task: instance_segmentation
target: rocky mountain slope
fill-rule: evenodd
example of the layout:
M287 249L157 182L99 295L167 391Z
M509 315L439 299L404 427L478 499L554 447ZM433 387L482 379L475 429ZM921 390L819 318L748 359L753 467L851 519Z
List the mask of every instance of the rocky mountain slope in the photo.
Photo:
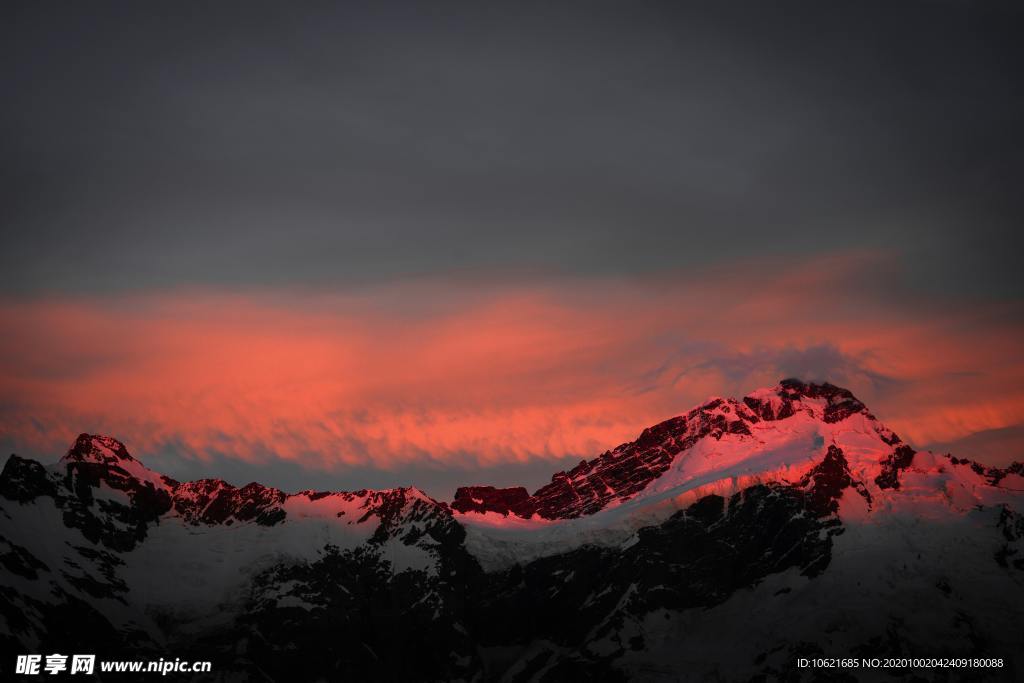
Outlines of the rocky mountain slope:
M648 429L632 441L555 476L536 492L467 485L447 505L411 488L376 491L287 493L255 483L237 488L217 479L181 483L147 469L113 438L83 434L61 460L52 467L11 455L0 477L0 669L6 673L15 652L94 652L117 659L176 656L212 660L215 670L203 680L738 680L854 680L895 675L915 680L1015 680L1024 675L1020 626L1024 611L1024 477L1019 463L1005 469L984 468L968 459L915 451L884 426L846 389L789 380L739 399L716 399ZM817 672L796 667L799 656L1002 657L1003 668L971 671Z

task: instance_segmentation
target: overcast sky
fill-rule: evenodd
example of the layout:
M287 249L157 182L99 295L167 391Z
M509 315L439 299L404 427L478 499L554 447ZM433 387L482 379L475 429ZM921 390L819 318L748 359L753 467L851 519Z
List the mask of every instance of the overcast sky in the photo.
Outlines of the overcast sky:
M885 310L887 325L927 308L933 321L946 304L961 312L983 308L1006 329L980 325L962 344L1009 343L1004 363L1014 361L1024 284L1020 262L1024 191L1024 9L1019 3L949 2L492 3L135 3L6 2L0 12L0 230L0 290L8 327L24 323L27 306L101 306L120 297L264 297L269 292L315 292L317 296L364 296L364 312L400 301L443 311L471 291L516 291L543 283L562 302L580 291L622 291L657 278L676 283L697 273L706 284L805 264L858 261L859 310ZM774 337L765 348L807 352L800 362L847 351L832 329L812 327L798 339ZM26 449L23 426L47 411L7 395L1 442ZM105 367L142 348L131 347L112 360L81 359L69 340L51 358ZM985 425L1014 436L1024 414L1016 408ZM42 376L56 370L10 355L8 367ZM680 317L671 332L690 343L700 332ZM75 428L67 415L41 430L62 437ZM169 438L151 450L195 461ZM964 429L931 437L948 444L973 430ZM441 283L432 300L419 294L422 282ZM835 367L824 361L807 372L830 376ZM635 409L632 422L663 417ZM978 373L978 368L956 366L942 372ZM634 365L609 368L625 377ZM658 299L672 317L674 301Z
M1021 5L958 2L656 3L30 3L5 3L3 29L2 185L4 289L74 291L210 284L342 283L457 271L597 275L674 269L768 251L799 256L837 248L875 246L900 250L928 287L963 288L998 296L1021 293L1017 235L1024 206L1024 47Z

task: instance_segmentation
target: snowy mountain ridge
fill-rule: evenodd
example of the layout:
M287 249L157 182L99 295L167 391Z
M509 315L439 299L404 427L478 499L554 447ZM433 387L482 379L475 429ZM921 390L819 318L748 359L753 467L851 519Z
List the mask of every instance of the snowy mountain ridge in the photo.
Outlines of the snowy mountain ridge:
M1017 625L1024 614L1024 479L1021 463L993 469L963 458L916 451L880 423L847 389L786 379L738 400L717 398L643 431L638 438L574 467L531 494L523 488L462 487L449 505L413 487L383 490L286 492L254 482L238 488L217 478L182 483L146 468L112 437L85 434L51 467L11 455L0 476L0 645L5 652L91 648L123 657L161 652L171 643L220 662L223 680L319 680L343 677L406 680L750 680L802 680L793 663L798 653L892 652L1004 656L1012 665L999 680L1014 680L1022 665L1007 654L1024 650Z
M728 497L752 485L770 483L799 485L833 448L840 456L858 497L843 496L844 519L861 518L896 508L942 504L958 515L977 505L995 505L1017 501L1024 489L1020 462L1003 469L986 468L969 460L914 450L878 420L847 389L784 379L778 386L753 392L741 400L713 398L685 414L644 430L636 441L624 444L567 472L555 474L551 483L530 496L524 490L475 486L458 489L452 507L468 532L467 545L487 567L501 567L515 561L589 543L612 545L625 542L643 525L656 524L708 495ZM560 491L562 517L549 518L553 488Z
M457 491L452 507L461 512L507 512L527 519L535 515L547 519L572 518L593 513L607 506L643 494L646 488L670 469L679 455L707 439L718 441L731 436L758 438L780 422L801 415L826 425L835 424L858 414L872 422L879 439L889 447L898 444L900 439L874 420L864 405L847 390L830 384L809 384L790 378L774 388L758 390L740 400L716 397L682 415L645 429L635 441L623 444L568 471L555 474L551 482L530 496L522 496L522 489L495 489L491 487L465 487ZM746 455L733 455L732 460L742 459Z

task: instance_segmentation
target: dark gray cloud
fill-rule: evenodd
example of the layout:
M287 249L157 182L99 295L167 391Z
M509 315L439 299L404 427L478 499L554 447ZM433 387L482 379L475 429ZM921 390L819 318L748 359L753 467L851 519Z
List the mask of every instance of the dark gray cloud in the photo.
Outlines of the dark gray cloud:
M927 448L940 453L950 453L976 460L988 466L1004 467L1015 461L1024 463L1024 423L1005 427L980 431L956 440L927 444Z
M570 469L579 463L579 457L569 457L500 463L483 468L469 455L461 462L457 460L446 463L427 461L406 463L396 470L364 465L355 465L329 469L305 466L302 462L276 459L269 453L266 462L252 462L210 453L205 461L183 456L183 449L170 443L167 448L146 458L144 463L153 469L183 481L205 478L220 478L238 487L254 480L290 492L305 490L357 490L362 488L379 489L414 485L439 500L451 500L457 488L465 485L523 486L533 491L550 482L553 473ZM52 454L37 454L41 462L50 462L57 458Z
M833 344L823 343L803 348L788 346L777 348L761 348L748 352L736 352L731 349L719 349L707 354L707 358L696 365L697 369L714 369L720 371L726 380L734 386L742 387L749 377L759 372L772 372L780 378L793 377L807 381L840 383L844 386L870 385L874 390L891 389L901 384L900 380L885 375L871 369L864 359L844 353Z
M809 255L852 248L892 249L920 289L1012 297L1023 293L1016 259L1024 174L1022 9L1017 4L920 2L647 4L415 3L173 3L8 3L0 27L3 62L0 119L0 262L6 291L94 291L194 285L342 284L411 276L489 273L496 276L631 274L767 254Z

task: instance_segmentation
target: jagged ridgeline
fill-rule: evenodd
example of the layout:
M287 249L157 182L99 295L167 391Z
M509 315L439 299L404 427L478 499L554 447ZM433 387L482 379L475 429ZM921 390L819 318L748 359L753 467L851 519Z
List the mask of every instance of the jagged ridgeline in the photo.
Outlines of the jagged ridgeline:
M533 493L478 484L460 488L450 505L415 489L285 492L253 482L239 488L217 479L181 483L144 467L114 438L84 434L54 466L11 455L0 477L0 671L8 672L17 653L88 652L112 659L181 657L212 660L214 672L191 680L285 681L386 680L542 681L611 680L820 680L795 666L798 656L997 657L1007 662L999 671L956 672L956 680L1022 680L1024 643L1024 478L1021 465L988 469L966 458L916 451L883 425L848 390L788 379L738 400L718 398L644 431L638 438L564 472ZM946 670L902 672L909 680L954 680Z

